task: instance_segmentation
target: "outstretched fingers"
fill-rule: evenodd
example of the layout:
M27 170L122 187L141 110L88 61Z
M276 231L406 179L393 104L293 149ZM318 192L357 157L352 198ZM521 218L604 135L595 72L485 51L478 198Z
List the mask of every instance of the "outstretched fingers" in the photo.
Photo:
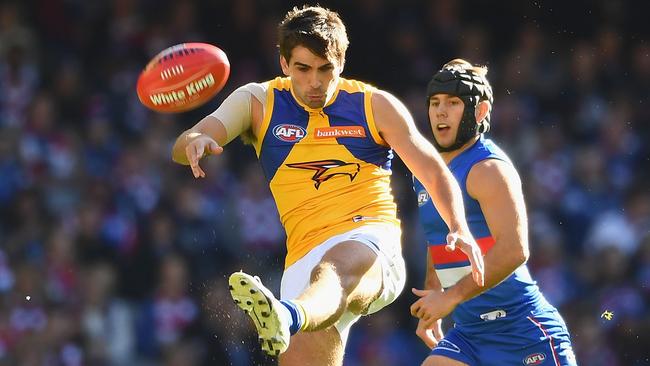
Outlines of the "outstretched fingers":
M470 262L472 267L472 274L474 281L478 286L483 287L484 285L484 266L483 257L481 253L480 248L476 245L471 245L472 249L471 250Z
M200 166L198 161L202 158L204 151L204 146L201 144L191 144L186 147L186 154L193 174L195 178L205 177L205 173Z
M455 233L450 233L447 237L447 244L445 248L448 251L454 251L458 246L462 252L466 254L470 262L472 271L472 277L474 281L478 286L483 287L484 285L484 265L483 258L480 247L473 240L467 241Z

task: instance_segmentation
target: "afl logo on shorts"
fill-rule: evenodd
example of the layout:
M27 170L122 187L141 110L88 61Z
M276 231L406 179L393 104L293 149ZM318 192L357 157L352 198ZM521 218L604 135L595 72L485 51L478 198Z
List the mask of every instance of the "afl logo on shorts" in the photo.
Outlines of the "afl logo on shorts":
M546 358L545 354L543 353L535 353L528 356L524 359L524 365L528 366L535 365L539 365L543 363Z
M305 129L299 126L291 124L280 124L273 129L273 133L276 138L282 141L287 142L294 143L298 142L305 137L306 133Z

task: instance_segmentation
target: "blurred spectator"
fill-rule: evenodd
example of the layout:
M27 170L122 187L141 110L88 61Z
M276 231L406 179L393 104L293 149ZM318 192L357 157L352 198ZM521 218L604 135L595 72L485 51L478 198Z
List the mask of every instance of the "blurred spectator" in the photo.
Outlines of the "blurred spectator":
M249 165L245 171L243 179L243 186L236 200L236 204L235 208L238 213L240 233L243 247L248 251L255 251L274 254L279 252L284 248L280 246L284 241L284 233L277 214L277 209L274 201L267 187L268 187L266 180L260 169L254 165Z
M230 364L234 366L243 366L263 364L262 360L269 362L268 357L259 349L245 345L255 344L254 339L257 335L252 332L252 327L246 315L237 309L231 299L229 291L222 281L212 281L205 286L202 307L205 311L202 316L201 323L204 324L205 338L211 340L206 344L207 350L206 365Z
M79 276L75 254L72 241L69 235L59 226L52 231L48 236L46 244L45 270L47 275L46 286L47 293L50 300L60 304L66 303L71 304L75 304L78 299Z
M645 186L644 188L631 190L627 195L622 207L620 209L605 211L594 219L593 225L589 232L586 242L590 250L611 247L615 247L627 255L631 255L637 251L641 238L647 233L650 226L650 191Z
M187 266L184 260L178 256L173 254L167 256L160 264L160 272L156 291L150 301L141 308L138 330L138 342L141 351L148 355L164 354L170 347L174 347L189 337L197 324L199 308L196 302L189 294L189 275Z
M111 265L104 263L98 263L84 270L83 277L83 300L80 315L83 334L85 338L86 360L87 364L98 365L125 366L134 364L135 354L135 332L132 313L128 305L114 295L116 278L115 271Z
M36 37L32 29L24 23L21 8L16 2L3 2L0 6L0 93L3 97L0 101L0 127L7 126L23 126L26 118L26 109L37 88L39 80L39 73L34 61L36 41Z
M550 230L536 236L531 253L531 258L529 261L530 268L534 275L542 292L547 300L559 308L575 298L578 294L578 290L574 272L571 270L569 261L563 248L566 246L560 233L554 230Z
M350 347L356 351L348 354L346 358L346 365L365 365L388 366L401 364L406 365L416 365L422 362L425 355L424 351L426 347L421 347L422 353L415 353L409 348L411 332L404 327L395 326L401 324L393 312L387 312L386 316L372 318L367 320L363 319L367 324L360 332L352 333L352 338L350 341Z
M575 322L575 326L573 332L575 340L581 345L577 350L576 357L581 364L597 366L624 366L618 360L618 358L608 341L606 335L599 326L599 322L590 317L583 316Z

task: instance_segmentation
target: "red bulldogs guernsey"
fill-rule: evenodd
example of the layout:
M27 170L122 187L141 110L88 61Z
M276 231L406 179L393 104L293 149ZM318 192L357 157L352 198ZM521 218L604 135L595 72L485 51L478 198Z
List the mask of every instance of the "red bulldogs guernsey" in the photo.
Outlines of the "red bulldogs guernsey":
M459 305L452 314L456 326L468 330L474 325L482 325L487 321L503 318L503 320L524 315L527 313L554 308L544 298L524 263L511 275L498 285L476 297ZM466 255L458 249L453 252L445 251L446 239L449 229L431 202L429 194L418 180L414 178L414 189L417 194L420 220L426 236L429 255L431 256L434 268L443 288L449 288L471 271L470 263ZM449 164L449 168L458 182L462 191L467 220L471 232L484 254L495 244L478 202L467 194L466 180L471 168L479 162L488 159L497 159L510 163L508 156L490 140L482 136L475 144L454 158ZM497 322L492 322L496 327Z

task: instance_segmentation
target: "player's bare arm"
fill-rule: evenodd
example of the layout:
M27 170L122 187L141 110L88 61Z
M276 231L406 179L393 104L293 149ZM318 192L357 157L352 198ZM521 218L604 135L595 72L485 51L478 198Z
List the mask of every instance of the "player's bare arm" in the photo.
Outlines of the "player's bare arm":
M520 178L513 166L503 161L491 159L482 162L474 166L468 175L467 184L468 193L479 202L495 242L484 258L486 273L484 287L479 287L467 276L446 291L459 303L469 299L497 285L509 276L521 265L526 262L529 256L527 216Z
M200 159L207 155L214 154L220 154L226 144L241 134L250 131L256 136L261 124L263 113L262 103L241 87L226 98L218 110L224 121L212 115L208 115L191 128L183 132L177 139L172 150L172 159L177 163L190 166L195 177L205 177L205 173L199 165ZM242 97L244 93L249 94Z
M450 230L450 236L449 241L451 245L458 245L469 257L472 267L473 278L479 286L483 284L483 260L479 249L472 237L465 219L465 214L461 192L454 178L439 155L434 148L418 131L410 114L404 105L396 98L389 93L382 91L378 91L372 95L372 109L376 125L382 138L393 148L413 174L423 183L440 213Z
M190 165L191 161L192 155L198 154L199 158L203 156L205 147L209 147L209 151L226 144L226 131L222 122L216 118L211 116L206 116L191 128L183 132L177 139L172 150L172 158L174 162L184 165ZM195 149L194 154L188 154L188 148L191 147ZM202 144L196 144L198 139Z

